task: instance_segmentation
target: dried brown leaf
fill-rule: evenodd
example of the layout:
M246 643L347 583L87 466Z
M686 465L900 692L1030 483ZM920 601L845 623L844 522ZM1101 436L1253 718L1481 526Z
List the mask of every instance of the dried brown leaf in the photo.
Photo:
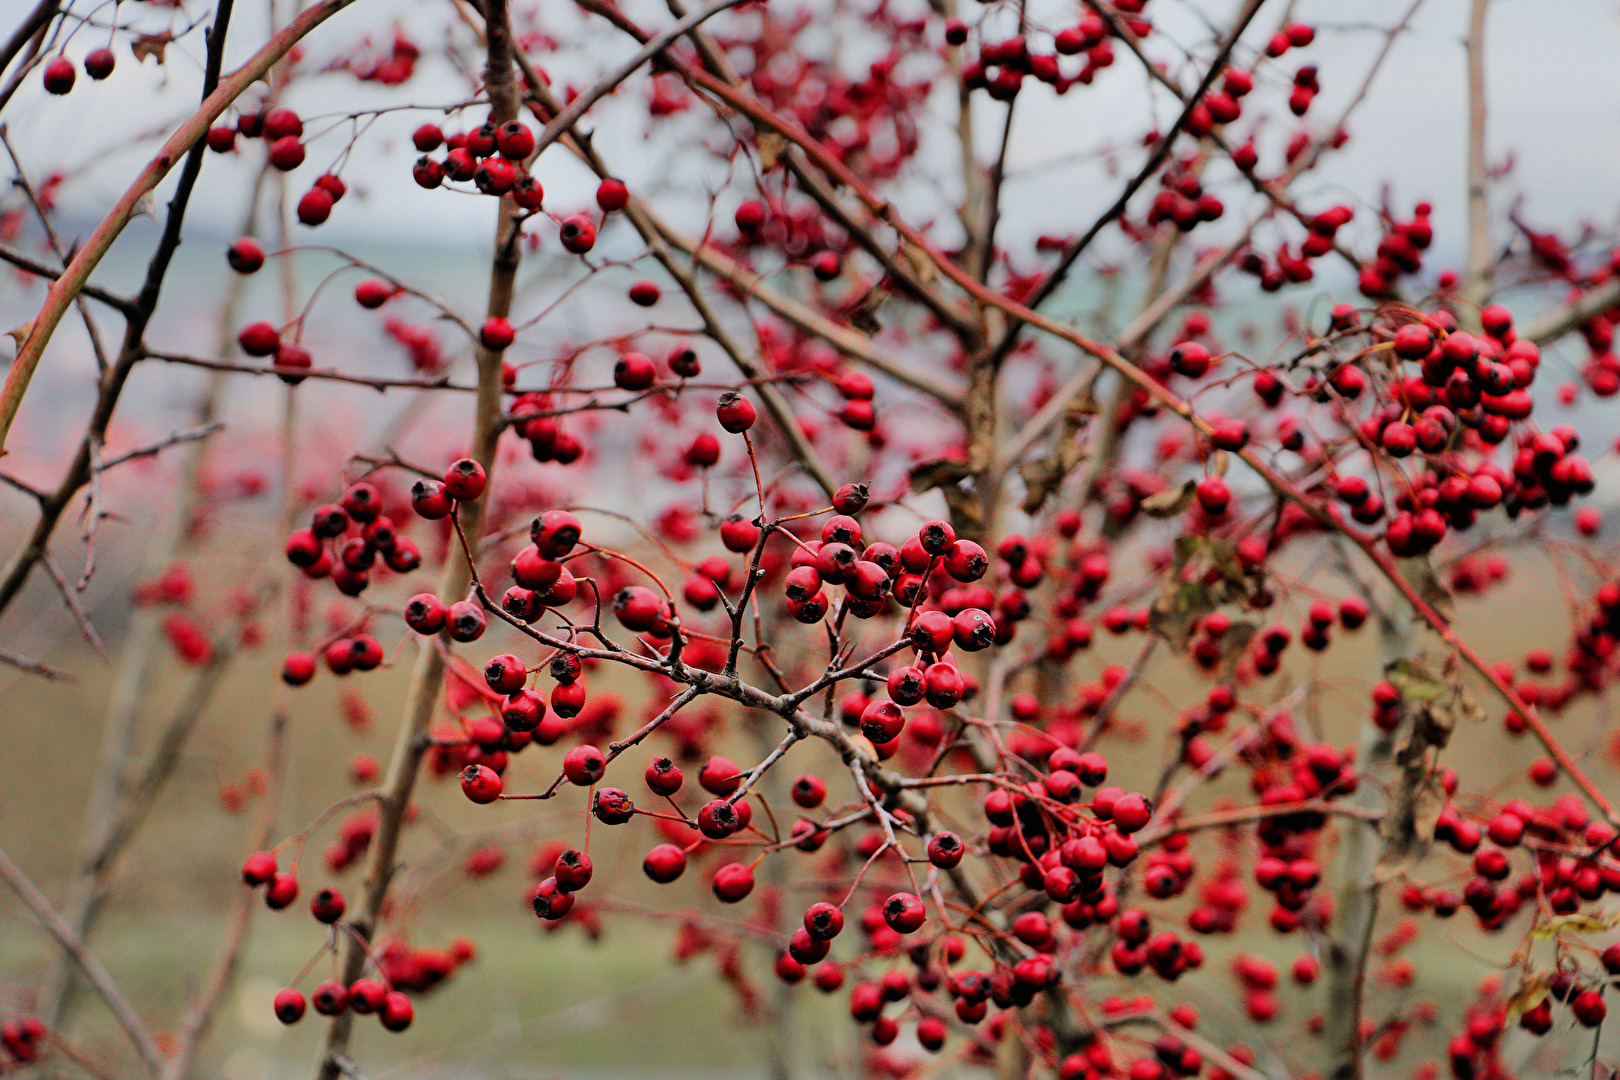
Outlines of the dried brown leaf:
M166 47L174 40L170 32L164 31L156 34L139 34L131 44L131 50L137 61L144 63L147 58L151 57L160 65L164 64Z

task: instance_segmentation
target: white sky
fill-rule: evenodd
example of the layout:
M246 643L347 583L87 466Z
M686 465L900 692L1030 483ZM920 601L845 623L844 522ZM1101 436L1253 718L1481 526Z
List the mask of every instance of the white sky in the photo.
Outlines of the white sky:
M1499 215L1519 196L1532 224L1567 227L1590 219L1604 228L1615 219L1620 145L1620 85L1613 68L1620 51L1620 8L1610 0L1494 0L1488 29L1491 162L1514 161L1513 173L1497 184L1494 203ZM1435 201L1436 250L1450 255L1460 248L1464 157L1463 35L1468 0L1428 0L1351 125L1355 140L1331 160L1331 177L1306 184L1325 204L1354 195L1376 201L1382 181L1390 180L1400 209L1423 197ZM1010 156L1015 177L1008 190L1003 238L1024 245L1038 233L1076 231L1112 199L1116 186L1085 160L1144 131L1150 108L1166 124L1175 114L1163 93L1149 97L1145 75L1122 47L1114 68L1060 100L1041 87L1021 95ZM11 138L36 174L48 165L74 174L61 199L73 217L98 218L151 152L128 148L108 154L107 144L172 123L193 101L199 34L193 43L171 49L169 68L138 64L123 46L114 78L99 85L82 76L72 95L51 99L31 80L7 112ZM327 243L393 239L483 245L487 229L487 201L418 191L408 177L411 149L402 139L426 114L385 117L343 172L357 196L345 201L317 239ZM1323 90L1311 117L1324 123L1354 90L1381 39L1370 27L1391 23L1409 0L1298 0L1293 16L1321 26L1316 45L1284 58L1282 78L1306 59L1321 65ZM611 100L597 121L601 149L633 186L684 176L691 195L704 169L715 183L713 161L693 162L680 120L655 122L674 137L642 141L648 123L629 100ZM296 86L290 101L308 116L329 110L336 91L347 109L385 101L443 104L463 96L463 85L448 65L426 62L407 88L383 91L334 75ZM318 32L310 51L318 62L369 32L385 39L396 16L425 37L447 5L416 0L362 0ZM545 0L546 27L579 47L536 59L554 72L582 79L627 51L623 39L581 23L561 0ZM240 217L240 191L251 162L210 157L195 223L212 231L231 232ZM1219 20L1235 5L1221 0L1154 0L1147 10L1176 42L1198 43L1200 10ZM583 205L592 185L556 151L541 163L552 210ZM263 37L263 7L239 3L232 63ZM934 112L927 157L950 169L950 110L942 99ZM1252 97L1250 109L1265 109L1278 138L1294 128L1278 87ZM311 146L308 163L293 176L294 193L302 191L342 144L329 137ZM1003 107L981 98L980 121L987 156ZM661 2L637 0L629 6L649 26L667 21ZM1255 42L1264 42L1284 5L1276 0L1256 20ZM69 52L80 54L102 42L85 32L75 38ZM1126 146L1121 165L1133 172L1142 151ZM0 8L22 11L25 0L0 0ZM1169 59L1174 51L1161 41L1157 55ZM1063 169L1035 167L1073 158ZM969 19L987 11L969 1Z

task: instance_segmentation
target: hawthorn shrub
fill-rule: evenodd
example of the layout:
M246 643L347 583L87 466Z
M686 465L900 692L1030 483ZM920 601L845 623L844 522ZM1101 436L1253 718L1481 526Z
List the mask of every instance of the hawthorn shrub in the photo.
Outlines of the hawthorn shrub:
M70 110L178 42L200 55L199 100L90 234L60 237L52 176L19 157L0 255L36 284L0 402L2 440L63 321L83 324L101 360L93 409L48 481L11 484L26 530L0 579L0 608L47 575L90 641L91 617L51 556L78 516L91 543L114 531L99 477L135 458L184 456L170 557L127 598L205 691L235 654L289 643L270 705L280 727L329 724L304 687L340 680L347 721L398 725L391 756L308 765L349 775L355 793L241 855L240 927L174 1031L160 1040L87 945L114 864L183 751L200 709L182 710L149 761L107 760L73 901L59 912L8 857L0 870L79 968L7 1005L1 1071L75 1050L63 987L81 977L110 1005L142 1067L172 1077L190 1072L259 902L306 926L316 963L289 962L273 1010L283 1024L324 1024L317 1076L358 1075L388 1048L355 1033L434 1025L431 992L476 956L450 919L413 944L399 872L438 851L413 825L420 808L465 798L482 808L459 873L483 880L507 858L501 832L547 800L573 823L532 854L531 917L562 933L613 934L637 918L614 895L652 895L679 927L675 958L711 954L728 994L756 1009L761 976L846 1002L864 1075L923 1076L947 1065L1061 1079L1543 1075L1562 1064L1600 1065L1620 868L1607 692L1616 668L1620 592L1592 498L1603 402L1619 391L1620 262L1592 232L1569 240L1490 212L1502 186L1484 162L1483 0L1471 5L1469 189L1421 202L1392 163L1384 192L1334 187L1334 156L1411 11L1384 26L1371 68L1317 67L1344 28L1291 21L1290 6L1245 0L1204 24L1174 0L988 5L770 2L354 4L413 21L362 40L341 0L318 0L256 42L237 42L231 0L186 14L155 2L93 8L40 0L0 54L0 106ZM209 420L119 451L107 438L132 371L181 365L285 392L282 564L221 600L196 590L187 530L245 494L205 483L201 460L231 443ZM1082 118L1097 87L1135 77L1171 119L1115 151L1117 198L1096 218L1054 204L1033 244L1000 237L1014 112L1032 95ZM377 266L322 241L355 201L344 170L370 156L390 160L397 183L494 220L486 304L470 309L439 299L433 266ZM281 300L233 303L219 358L158 341L171 258L225 154L285 202L217 256L220 275L283 275ZM1508 626L1459 627L1518 561L1552 580L1571 632L1521 654ZM376 444L302 447L299 426L338 382L424 403ZM625 183L596 129L676 130L704 183ZM103 289L94 272L128 223L150 203L160 224L138 292ZM1469 996L1435 997L1422 978L1463 930L1502 965ZM284 766L274 751L252 781L220 788L227 810L273 795ZM647 884L596 869L591 844L638 851ZM424 106L418 67L455 72L461 100ZM1432 218L1467 219L1466 251L1436 257ZM321 338L338 314L382 350L373 358ZM376 717L371 699L403 682L402 714ZM10 650L2 658L32 679L62 673ZM1480 749L1469 775L1450 766L1459 738ZM1201 1017L1182 983L1223 1007Z

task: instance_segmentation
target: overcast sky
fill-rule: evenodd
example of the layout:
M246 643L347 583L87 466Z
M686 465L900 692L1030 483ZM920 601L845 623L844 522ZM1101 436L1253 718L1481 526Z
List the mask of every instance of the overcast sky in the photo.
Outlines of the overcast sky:
M1588 217L1607 223L1615 213L1620 147L1620 82L1614 67L1620 52L1620 9L1610 0L1494 0L1489 24L1489 142L1493 163L1514 162L1513 173L1498 185L1498 208L1522 192L1531 220L1564 226ZM1376 196L1380 180L1391 179L1399 200L1434 199L1441 248L1454 247L1459 231L1464 158L1464 73L1461 41L1468 0L1427 0L1352 125L1356 137L1331 166L1334 180L1365 197ZM33 168L62 167L75 173L62 198L74 213L100 216L150 151L106 152L107 143L172 123L190 105L198 41L170 51L170 66L140 65L120 46L118 72L104 85L83 78L68 97L49 98L33 78L8 111L12 138ZM1021 96L1010 157L1015 175L1005 219L1010 240L1074 227L1112 196L1099 174L1082 166L1039 168L1139 134L1150 108L1166 123L1174 114L1163 94L1150 98L1140 69L1121 48L1119 61L1092 86L1058 99L1042 87ZM386 118L343 174L362 196L344 205L325 232L329 239L415 234L424 239L450 237L459 219L481 226L488 216L481 200L436 197L415 190L407 175L410 150L400 140L423 115ZM1380 34L1343 23L1347 11L1365 27L1391 23L1410 0L1300 0L1295 15L1322 26L1317 43L1296 56L1322 66L1323 95L1312 113L1320 121L1336 114L1377 50ZM402 91L379 93L338 76L310 81L291 100L308 115L328 110L336 87L349 108L380 99L442 104L464 95L450 68L433 62ZM670 147L640 145L647 121L616 101L599 122L601 147L633 184L670 173ZM396 15L425 32L443 6L362 0L323 29L311 50L318 60L369 32L385 35ZM1217 16L1235 5L1154 0L1148 11L1180 43L1197 43L1197 8ZM587 49L539 59L566 73L599 70L625 47L598 28ZM549 157L541 168L556 205L585 198L586 185ZM240 214L232 199L216 196L197 207L198 221L225 231ZM294 184L301 190L340 145L332 137L315 143ZM230 192L229 173L250 168L245 160L209 162L209 190ZM234 28L240 53L263 36L251 6ZM1275 90L1261 106L1276 117L1270 128L1281 133L1292 127ZM998 130L1001 106L982 100L983 131ZM943 155L948 109L940 107L934 147ZM1275 25L1275 16L1261 12L1256 42ZM100 42L85 33L69 49L78 54ZM21 0L0 7L21 10Z

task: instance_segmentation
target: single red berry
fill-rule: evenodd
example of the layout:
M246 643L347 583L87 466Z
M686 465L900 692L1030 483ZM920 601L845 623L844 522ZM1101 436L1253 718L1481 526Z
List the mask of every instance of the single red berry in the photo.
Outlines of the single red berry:
M116 62L115 56L109 48L100 47L87 54L84 60L84 68L90 77L98 81L108 78L114 69Z
M1588 1028L1600 1027L1606 1017L1607 1010L1601 992L1588 989L1577 993L1570 1003L1570 1007L1578 1022Z
M296 900L299 890L297 878L289 873L282 872L274 874L268 883L265 894L265 902L272 910L283 910L288 907Z
M614 371L614 381L616 386L627 391L640 392L652 386L656 378L656 369L650 358L640 352L632 352L621 355L616 363Z
M763 226L767 218L767 211L764 204L756 200L747 200L740 204L734 215L734 221L739 230L746 234L752 234L758 232Z
M564 758L563 771L569 782L578 786L589 786L599 781L605 772L606 761L601 751L593 745L582 744L571 749Z
M565 249L574 254L585 254L595 246L597 232L595 224L584 214L569 216L560 224L559 237Z
M535 150L536 142L533 132L520 121L512 120L500 126L495 135L496 148L503 157L513 161L524 161Z
M441 186L446 174L445 166L427 156L422 156L414 164L412 170L412 176L415 183L422 188L430 190L435 189Z
M358 304L366 309L378 309L393 296L393 288L387 283L377 279L368 279L361 282L356 286L355 297Z
M851 483L841 485L836 491L833 498L833 505L839 514L852 515L860 512L867 504L870 494L868 485Z
M930 839L927 850L931 864L941 869L950 869L960 864L965 852L965 846L957 834L950 832L940 832Z
M284 107L277 107L266 112L262 117L263 137L273 140L285 137L301 137L304 131L304 127L301 118L294 110Z
M441 482L429 480L418 480L412 488L411 500L414 511L421 517L431 520L436 520L447 516L453 507L453 500Z
M681 345L674 348L666 359L671 372L681 378L695 378L701 374L701 361L695 349L685 345Z
M594 816L605 824L612 825L624 824L630 820L634 812L633 802L625 791L615 788L604 788L597 791L592 798L591 809Z
M502 351L511 345L515 337L515 332L509 320L504 317L494 316L485 320L480 329L479 334L480 345L492 351Z
M245 860L242 870L242 878L245 884L256 887L267 883L277 874L277 861L275 856L268 852L260 851L252 854Z
M917 538L922 550L926 555L936 557L945 555L957 539L954 529L948 522L941 520L933 520L925 523L918 531ZM924 568L919 567L916 572L920 572Z
M318 985L311 995L311 1001L317 1013L326 1016L335 1016L341 1014L349 1004L349 993L341 983L329 980Z
M674 844L664 843L656 846L650 850L644 859L643 866L644 873L653 881L659 883L669 883L679 878L684 872L687 862L687 857L683 850Z
M349 1004L357 1014L369 1014L378 1011L382 1006L388 992L385 985L376 979L362 978L355 980L348 988Z
M649 763L645 772L645 781L650 790L661 796L670 796L679 791L683 783L684 777L678 766L669 757L660 757Z
M306 154L305 147L296 136L288 135L275 140L270 147L269 160L273 167L280 171L290 171L299 167L305 159Z
M516 179L511 188L511 195L515 203L522 209L530 211L538 211L544 205L545 191L543 185L531 175L521 174Z
M926 920L926 911L920 899L913 894L901 892L892 895L886 900L882 908L883 919L891 929L901 934L907 934L917 931Z
M330 924L341 918L346 909L346 900L336 888L327 887L318 891L311 899L311 914L320 922Z
M585 888L591 879L593 871L593 865L587 854L570 848L558 856L554 872L559 888L569 892L575 892Z
M43 84L48 93L55 95L65 95L71 91L76 80L76 71L71 61L63 56L56 56L46 63L43 73Z
M717 418L723 430L735 434L745 432L751 428L756 421L757 415L753 404L746 398L734 392L727 391L720 399L717 406Z
M737 832L743 826L736 805L722 798L718 798L710 801L700 808L697 818L699 830L706 837L717 840L725 839Z
M442 129L435 124L427 123L417 128L413 133L412 140L415 149L424 154L437 149L444 143L444 137Z
M503 783L501 777L495 771L484 765L474 764L467 766L461 773L461 787L467 798L474 803L487 804L496 801L502 793Z
M842 910L836 905L826 902L818 902L807 909L803 917L804 928L810 937L818 941L829 941L838 936L844 925L844 916Z
M302 993L290 986L279 991L274 998L274 1011L278 1020L284 1024L291 1025L301 1019L305 1012L306 1001Z
M322 187L314 187L303 195L298 202L296 211L299 221L304 225L314 227L327 221L333 208L335 201L330 193Z
M397 1033L406 1030L411 1024L414 1018L414 1008L410 998L401 992L392 991L387 993L378 1012L380 1021L386 1030Z
M736 903L747 897L753 890L755 882L752 868L742 863L729 863L719 868L712 881L712 889L718 900L727 903Z
M282 671L282 679L289 686L303 686L313 678L315 671L315 661L313 655L303 651L294 651L285 658Z
M629 194L627 187L621 180L609 177L602 180L596 192L596 200L599 207L605 212L616 212L624 209L628 202Z
M578 518L570 512L561 510L551 510L535 519L530 528L531 541L543 556L549 559L559 559L569 554L582 535L582 526Z
M280 333L270 323L261 321L248 324L238 332L238 343L247 355L260 357L272 355L280 345Z
M470 501L478 499L484 492L487 482L485 470L477 461L469 458L462 458L452 463L447 469L443 480L444 490L453 498L459 501Z
M796 805L806 809L813 809L822 805L826 796L825 782L816 776L807 774L797 777L793 782L790 789L791 796Z

